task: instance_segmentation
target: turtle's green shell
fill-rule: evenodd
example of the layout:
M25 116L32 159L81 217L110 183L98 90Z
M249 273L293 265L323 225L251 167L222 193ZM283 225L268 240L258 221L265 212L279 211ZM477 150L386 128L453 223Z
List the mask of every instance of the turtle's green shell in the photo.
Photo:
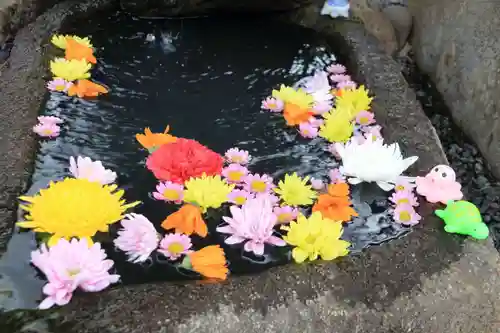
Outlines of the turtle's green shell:
M466 221L469 223L482 223L482 220L480 212L477 207L473 204L467 201L458 201L451 203L447 206L445 210L447 217L446 221L448 224L459 223L462 221Z

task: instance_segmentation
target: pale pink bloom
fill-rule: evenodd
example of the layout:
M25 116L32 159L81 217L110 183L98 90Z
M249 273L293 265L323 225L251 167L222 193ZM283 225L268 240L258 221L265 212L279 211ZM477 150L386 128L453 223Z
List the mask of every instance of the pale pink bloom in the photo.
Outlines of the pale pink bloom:
M106 254L99 243L94 243L90 248L86 239L73 239L69 241L61 238L57 243L49 248L43 243L39 249L31 252L31 262L36 267L46 276L48 282L43 288L43 293L47 296L39 305L39 309L47 309L55 305L63 305L68 304L72 297L73 293L78 287L85 291L92 292L97 292L102 290L119 280L119 275L109 274L109 270L113 267L113 261L106 258Z
M298 209L290 206L283 206L279 207L275 207L272 212L276 215L277 219L277 224L289 223L297 218L299 212Z
M403 178L398 178L395 184L394 190L397 192L400 191L413 191L413 190L416 186L415 184L411 183L407 180Z
M270 201L273 206L277 205L279 203L280 199L278 196L272 193L268 192L263 192L265 193L258 193L254 196L257 197L265 197Z
M104 185L112 183L116 180L118 174L104 167L101 161L93 161L88 157L84 157L78 156L76 161L74 157L70 157L70 166L69 171L75 178L80 179L85 179L92 182L98 182Z
M340 159L341 158L340 155L339 155L337 150L335 144L329 144L327 148L330 153L337 159Z
M324 124L324 120L322 119L317 118L313 117L312 116L309 120L309 122L313 127L317 127L317 128L323 125Z
M248 169L245 167L241 165L236 163L233 163L222 169L222 176L226 178L226 180L230 183L238 183L242 182L245 176L248 175Z
M414 194L411 190L405 190L401 191L397 191L393 193L394 194L388 199L396 205L409 204L416 207L419 206L418 200Z
M397 205L394 210L393 215L395 222L405 225L409 225L410 226L418 224L421 219L421 217L414 209L410 204L400 204L402 205Z
M299 123L299 132L303 138L314 138L318 136L318 128L314 126L309 122Z
M320 179L316 179L312 177L310 179L311 186L314 190L318 190L318 191L324 188L324 184L322 180Z
M316 102L314 103L312 108L313 112L317 115L321 115L331 110L333 106L331 101L325 101L321 102Z
M328 174L330 181L330 183L335 184L340 183L344 183L345 181L345 177L340 171L338 168L334 168L330 170Z
M120 222L123 228L118 231L118 236L113 242L116 247L126 253L130 262L134 263L143 262L147 260L152 252L157 248L159 240L159 236L154 226L144 215L140 214L131 213L125 215L125 218Z
M189 236L182 234L176 233L174 234L169 234L165 235L163 239L160 242L158 250L163 255L171 260L175 260L185 254L189 253L192 246L191 240Z
M59 136L60 132L60 128L58 125L49 123L39 123L33 127L33 131L42 137L46 137L53 138Z
M344 74L346 71L346 67L340 64L331 64L331 65L327 67L326 71L332 74Z
M364 133L371 134L377 137L380 137L381 139L382 135L381 133L382 127L379 125L374 125L372 126L365 126L361 127L361 129Z
M160 182L156 187L156 192L153 193L153 197L158 200L162 200L168 202L173 202L177 204L181 203L183 199L184 195L184 186L181 184L174 183L170 181L166 181L164 182Z
M47 87L50 91L67 92L69 89L73 84L74 83L65 80L61 78L55 78L47 83Z
M229 193L228 198L229 202L233 203L237 205L242 205L249 199L254 197L254 194L245 190L238 189L234 189Z
M277 221L277 217L273 212L272 204L265 195L248 200L242 207L235 206L231 206L230 210L232 217L222 217L227 224L226 226L217 227L216 231L230 235L225 241L226 244L237 244L245 242L243 251L252 252L256 255L263 255L265 244L280 246L285 246L286 242L282 239L275 236L273 228Z
M328 73L324 71L318 71L312 76L307 78L304 84L304 89L307 93L312 94L320 92L320 96L330 92L331 88L330 84L328 80ZM332 98L331 94L328 99ZM318 100L323 100L322 98Z
M374 115L372 112L366 111L362 110L364 111L360 111L356 116L356 123L363 126L367 126L372 124L375 122Z
M342 81L337 83L337 89L355 89L357 88L357 84L355 82L351 81Z
M250 192L257 193L265 193L269 191L276 186L273 183L273 178L265 174L261 175L257 174L248 174L244 179L245 185L245 189Z
M63 123L63 120L57 117L53 116L40 116L36 119L38 119L39 123L44 124L52 124L57 125Z
M268 110L272 112L279 112L283 111L284 106L284 102L282 100L275 98L271 97L267 97L266 99L262 101L261 108L265 110Z
M337 83L342 82L350 81L352 80L350 76L349 75L341 74L334 74L330 76L330 80Z
M251 158L248 151L244 150L241 150L237 148L232 148L228 150L225 152L226 161L230 163L235 163L243 165L247 164Z

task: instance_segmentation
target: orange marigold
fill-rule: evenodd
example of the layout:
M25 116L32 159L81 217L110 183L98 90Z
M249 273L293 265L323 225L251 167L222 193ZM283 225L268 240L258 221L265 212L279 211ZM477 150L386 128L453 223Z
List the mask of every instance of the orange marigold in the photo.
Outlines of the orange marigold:
M175 233L182 233L188 235L196 234L202 237L206 237L208 233L207 225L206 224L202 217L202 214L200 208L194 205L189 204L185 204L177 211L171 214L162 222L161 227L167 230L171 229L175 229Z
M345 183L338 183L329 185L327 194L323 194L319 196L317 201L312 208L312 212L319 212L326 218L336 221L350 221L353 216L358 216L357 212L351 207L351 203L348 197L349 193L349 186Z
M229 271L227 267L227 264L223 249L218 245L210 245L199 250L188 254L188 258L189 258L192 269L205 277L210 278L225 280L227 277Z
M301 124L299 123L307 122L314 113L309 109L300 108L298 105L290 103L285 103L284 110L283 114L288 126L293 126Z
M167 133L169 132L169 127L168 125L163 133L152 133L149 127L144 129L144 134L136 134L136 139L142 146L150 151L154 150L165 144L176 142L177 138Z
M71 86L68 91L68 96L78 96L79 98L92 97L96 97L100 94L108 93L108 90L103 86L95 83L89 80L83 79L85 80L78 80L77 83Z
M95 64L97 60L93 54L93 49L87 46L76 41L72 38L66 38L66 45L65 58L68 60L81 60L83 59L90 63Z

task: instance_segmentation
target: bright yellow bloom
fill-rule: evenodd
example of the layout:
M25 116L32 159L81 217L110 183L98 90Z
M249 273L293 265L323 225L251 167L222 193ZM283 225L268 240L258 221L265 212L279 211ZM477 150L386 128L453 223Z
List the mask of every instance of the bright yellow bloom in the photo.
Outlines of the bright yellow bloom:
M338 109L333 109L333 110L323 115L325 119L324 124L320 127L319 136L331 142L345 142L349 140L353 133L354 125L352 121L352 117L348 113L339 111Z
M308 218L300 214L297 221L292 221L289 226L283 226L281 229L289 231L283 238L286 242L295 247L292 251L292 256L297 263L303 263L306 259L315 260L319 257L324 260L332 260L338 257L348 255L350 243L339 238L342 236L343 230L342 223L333 221L329 219L325 219L320 212L315 212Z
M274 190L286 204L291 206L308 205L312 204L317 195L315 191L306 183L309 181L309 177L301 178L295 173L291 174L293 175L287 174L285 175L285 179L280 181L277 188L274 189Z
M62 78L68 81L73 81L81 79L87 79L91 77L89 71L91 67L91 64L84 60L68 60L61 58L56 58L55 60L50 62L50 67L54 77Z
M222 204L228 200L228 194L234 189L234 185L230 185L223 181L219 175L207 177L204 173L202 177L192 178L185 182L184 201L187 203L195 204L201 208L202 212L206 212L207 208L219 208Z
M338 111L347 112L352 119L361 111L369 111L371 103L373 99L368 95L369 91L365 89L366 88L362 85L355 89L348 89L342 90L342 94L336 98L336 108Z
M73 237L84 238L92 245L92 238L98 231L107 232L109 225L121 220L126 210L139 204L139 202L125 204L123 198L124 190L116 191L117 185L108 185L104 186L97 182L93 182L83 179L66 178L56 183L51 182L48 188L40 190L39 194L31 197L21 195L20 200L30 203L19 207L28 212L24 221L16 223L19 227L32 229L36 232L52 233L48 246L55 245L60 238L69 239Z
M308 109L312 107L313 101L313 97L301 89L296 90L290 87L284 85L280 85L280 90L272 90L272 96L281 100L285 103L293 104L297 106L301 109Z
M89 38L87 37L82 38L77 36L71 35L54 35L51 40L52 44L53 44L57 47L62 49L66 49L66 43L67 39L72 39L78 43L84 46L91 48L93 47Z

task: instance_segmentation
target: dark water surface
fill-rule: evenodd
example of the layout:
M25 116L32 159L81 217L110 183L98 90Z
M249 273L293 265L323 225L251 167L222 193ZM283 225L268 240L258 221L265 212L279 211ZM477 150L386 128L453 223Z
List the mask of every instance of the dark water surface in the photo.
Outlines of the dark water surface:
M157 182L152 173L145 168L146 154L135 140L135 135L147 127L158 133L168 124L173 135L194 139L222 154L229 148L236 146L250 151L253 158L250 169L254 173L270 173L276 180L289 171L326 179L327 171L337 164L326 151L326 141L302 139L294 129L285 128L283 117L260 111L260 101L282 82L290 85L324 67L333 60L335 49L311 31L258 18L176 20L170 21L149 21L137 20L119 15L99 17L73 24L71 33L91 37L99 64L93 69L93 79L109 86L111 92L95 101L85 101L56 94L49 95L41 114L61 117L65 122L61 137L51 141L42 141L37 158L31 193L35 193L50 181L68 176L69 157L80 155L103 161L104 165L118 173L118 184L125 189L128 201L140 200L144 203L134 211L145 215L158 226L173 208L150 198ZM410 230L394 223L388 216L387 194L372 186L364 185L353 188L352 201L360 216L345 227L344 238L353 243L352 252L357 252L372 244L377 244L400 236ZM40 298L43 281L29 264L29 254L36 246L32 232L15 232L5 255L0 262L1 278L11 284L9 297L0 300L0 308L34 307ZM199 277L178 270L154 254L151 261L142 265L128 263L124 254L114 249L108 235L100 238L124 283L129 284L163 280L179 280ZM221 243L225 250L232 274L250 274L289 261L288 249L273 249L263 258L243 256L241 247L229 247L223 244L224 236L215 232L216 222L209 225L212 231L206 240L195 240L195 247L199 248L208 243ZM151 42L146 41L148 33L157 37ZM111 233L112 238L119 226L118 222Z

